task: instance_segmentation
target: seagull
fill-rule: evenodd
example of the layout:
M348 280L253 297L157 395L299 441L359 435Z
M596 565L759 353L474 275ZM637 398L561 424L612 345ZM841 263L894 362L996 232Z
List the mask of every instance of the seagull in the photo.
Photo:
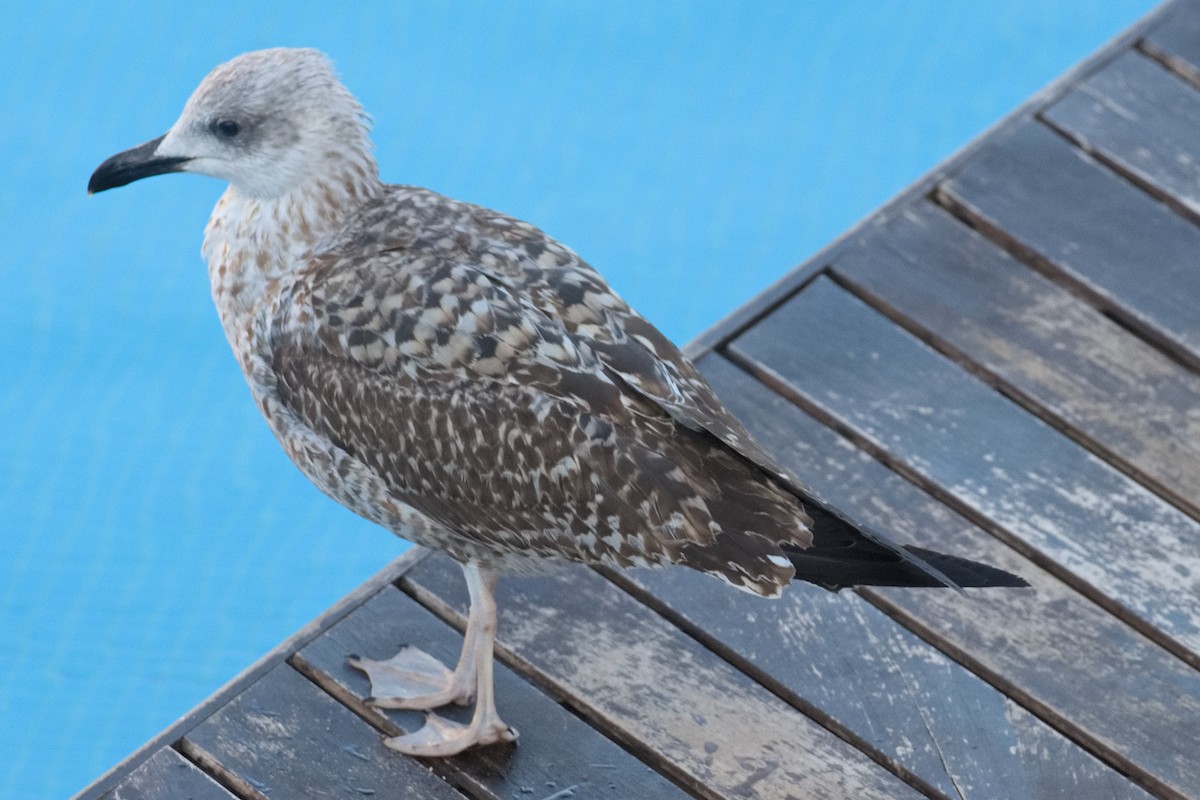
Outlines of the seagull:
M388 747L413 756L444 756L517 737L495 710L492 655L497 626L494 588L499 574L534 572L560 562L619 567L685 565L759 596L774 597L797 578L833 590L860 585L975 587L1028 585L1020 578L988 565L896 543L832 508L766 452L723 404L693 364L572 250L526 222L419 187L381 183L363 108L338 78L328 58L317 50L278 48L245 53L217 67L202 81L166 134L105 160L89 179L90 194L163 173L191 172L229 182L207 224L202 251L221 323L255 401L286 452L304 474L328 496L399 536L448 554L462 565L471 600L462 654L453 670L413 646L384 661L349 657L369 677L374 705L428 711L421 729L386 740ZM431 712L438 707L476 702L469 724L460 725Z

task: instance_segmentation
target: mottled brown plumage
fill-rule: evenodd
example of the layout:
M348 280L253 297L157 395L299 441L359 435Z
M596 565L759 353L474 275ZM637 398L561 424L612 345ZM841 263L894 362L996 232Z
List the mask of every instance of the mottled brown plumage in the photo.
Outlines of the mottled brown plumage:
M840 517L767 455L719 401L695 368L664 336L626 304L587 263L532 225L427 190L380 183L361 108L316 51L279 49L249 53L217 68L194 93L176 124L161 138L110 159L92 176L95 192L166 171L195 171L232 181L211 217L203 246L222 324L261 411L291 458L326 494L399 535L447 552L463 563L473 603L462 658L452 673L411 647L387 662L352 661L369 673L379 705L425 709L478 696L473 722L462 728L431 714L424 729L388 742L403 752L436 756L515 737L494 711L491 676L495 575L557 561L623 566L684 564L749 591L773 597L795 576L832 588L861 583L911 585L1020 585L1012 575L961 559L901 547Z
M269 325L268 358L278 378L278 397L303 425L331 441L382 478L390 495L440 524L419 539L460 559L503 569L521 568L533 558L619 565L686 563L763 594L775 594L793 575L780 543L808 546L810 537L797 495L765 477L752 460L771 465L678 350L632 310L576 255L528 224L417 188L388 187L295 273ZM719 539L729 559L717 563L709 550ZM316 475L321 484L338 478Z

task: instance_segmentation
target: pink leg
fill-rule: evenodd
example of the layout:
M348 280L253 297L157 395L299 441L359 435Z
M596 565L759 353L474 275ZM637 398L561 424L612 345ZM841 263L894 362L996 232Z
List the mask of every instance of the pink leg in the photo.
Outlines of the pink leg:
M402 690L409 688L413 674L428 674L425 663L417 670L412 670L412 657L403 655L414 648L407 648L388 662L369 662L363 658L351 663L369 672L376 706L397 708L429 708L434 706L415 704L434 700L444 704L451 701L464 702L473 694L477 701L470 724L463 726L430 713L423 728L413 733L384 740L387 747L415 756L450 756L468 748L517 739L517 733L499 718L494 702L493 663L494 642L497 625L494 591L496 574L472 564L463 564L470 597L470 607L463 652L453 674L421 651L415 651L441 670L433 680L436 691L403 699L380 697L382 691L395 689L378 665L388 665L401 658L403 676L399 685ZM377 673L384 682L377 686Z

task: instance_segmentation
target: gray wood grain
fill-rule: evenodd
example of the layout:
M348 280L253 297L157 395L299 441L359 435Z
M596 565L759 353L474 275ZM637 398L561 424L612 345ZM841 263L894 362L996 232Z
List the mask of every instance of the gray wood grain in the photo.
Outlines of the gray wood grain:
M1200 84L1200 0L1175 0L1172 9L1165 14L1162 20L1145 34L1141 42L1142 47L1167 63L1174 69Z
M281 664L304 643L309 641L386 585L392 582L418 559L428 554L419 548L412 548L392 562L291 636L250 665L232 680L120 762L75 796L74 800L93 800L100 797L148 759L162 750L178 744L187 732L226 705L263 675Z
M1193 214L1200 214L1200 138L1195 135L1200 126L1200 90L1137 51L1130 50L1083 81L1071 92L1042 112L1043 118L1140 183L1173 200Z
M738 592L731 592L705 576L680 568L656 571L642 570L630 574L643 588L737 657L751 663L772 683L860 737L950 797L972 800L1036 797L1147 798L1147 794L967 670L851 592L832 594L809 584L795 583L779 601L769 602ZM960 598L963 616L969 618L972 601Z
M433 774L429 767L385 748L377 731L286 664L270 670L235 699L187 734L182 744L184 752L211 771L219 771L245 795L282 800L286 798L404 798L408 800L461 800L462 794Z
M468 789L472 796L502 799L527 796L534 799L570 789L576 798L685 798L690 796L501 664L496 666L495 679L498 708L504 720L521 732L518 744L484 748L438 762L438 768L454 771L453 782ZM415 645L452 666L456 661L463 642L460 634L398 590L389 587L300 651L292 661L307 674L313 677L390 736L418 727L422 722L420 713L379 710L365 702L371 687L362 672L346 665L350 653L381 660L392 656L403 643ZM437 713L466 722L471 708L449 707Z
M772 453L836 506L904 541L980 560L1020 574L1030 582L1034 590L972 590L970 599L938 590L870 590L863 593L898 618L1055 727L1163 795L1200 797L1200 762L1194 756L1194 743L1200 740L1200 674L1086 598L908 482L721 357L705 356L699 365L725 401ZM1013 797L1126 797L1137 793L1119 775L1083 758L1064 754L1064 744L1039 728L1040 739L1025 739L1023 715L1014 716L1016 746L1026 751L1020 762L1032 791ZM1077 779L1079 791L1062 791L1062 783ZM792 335L795 348L806 347L805 337ZM757 659L757 647L746 648ZM807 386L820 377L808 376Z
M877 221L831 265L835 273L861 295L901 317L940 347L987 369L1008 390L1025 399L1061 428L1066 426L1152 484L1196 516L1200 481L1200 377L1144 342L1076 296L1023 265L931 203L918 203L903 213Z
M942 357L823 277L737 340L732 348L779 376L946 492L1071 572L1190 653L1200 656L1200 525Z
M172 749L165 748L158 751L121 780L118 784L103 795L104 800L208 800L236 800L234 796Z
M499 641L505 652L540 683L552 686L572 707L640 751L653 753L688 789L710 798L914 798L922 795L857 750L825 730L592 571L577 566L543 576L501 579L497 591L500 621ZM448 604L447 610L462 616L468 603L459 568L443 556L424 561L402 581L423 603Z
M981 227L995 231L1046 262L1047 267L1086 289L1102 308L1111 309L1134 324L1200 359L1200 312L1192 298L1200 295L1200 273L1195 254L1200 251L1200 230L1040 124L1030 121L994 135L983 149L938 189L941 194Z

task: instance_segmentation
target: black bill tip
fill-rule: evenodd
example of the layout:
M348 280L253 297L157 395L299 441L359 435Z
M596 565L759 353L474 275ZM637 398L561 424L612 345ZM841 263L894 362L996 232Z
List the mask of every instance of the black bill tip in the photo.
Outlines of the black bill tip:
M117 154L104 161L91 176L88 185L88 194L92 194L125 185L145 177L179 171L183 164L190 160L184 157L159 157L154 154L164 137L160 137L133 148Z

